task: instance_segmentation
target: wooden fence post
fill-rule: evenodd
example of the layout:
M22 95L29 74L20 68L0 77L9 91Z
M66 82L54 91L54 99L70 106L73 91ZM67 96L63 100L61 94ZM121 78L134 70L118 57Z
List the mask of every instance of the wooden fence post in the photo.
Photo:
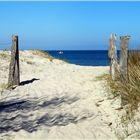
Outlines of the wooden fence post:
M120 77L122 81L128 81L128 44L130 37L131 36L121 36L120 39L121 43L120 41Z
M112 80L115 80L116 78L118 64L117 61L117 57L116 42L116 34L111 35L113 34L111 34L109 41L109 50L108 54L110 61L110 74L112 78Z
M19 85L20 83L20 79L19 64L19 55L18 40L18 36L13 35L12 38L12 43L11 54L11 58L9 70L9 74L8 85L10 87L15 85Z

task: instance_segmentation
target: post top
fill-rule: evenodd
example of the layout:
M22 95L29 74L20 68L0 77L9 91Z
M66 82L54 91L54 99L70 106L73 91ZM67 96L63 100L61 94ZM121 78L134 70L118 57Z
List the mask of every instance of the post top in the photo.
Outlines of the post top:
M13 37L18 37L18 35L16 34L14 35L11 36Z
M12 39L13 41L17 41L18 39L18 35L12 35Z
M120 36L120 39L130 39L132 37L129 35L125 35L127 36Z
M111 32L110 36L110 40L111 39L117 40L115 39L117 38L115 32L113 35Z

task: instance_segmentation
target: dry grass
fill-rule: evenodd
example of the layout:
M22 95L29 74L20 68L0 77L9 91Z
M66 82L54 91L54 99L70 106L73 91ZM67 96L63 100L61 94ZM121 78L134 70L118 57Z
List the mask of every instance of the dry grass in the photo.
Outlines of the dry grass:
M7 88L7 84L3 83L0 84L0 89L2 90Z
M126 99L127 99L129 105L130 103L131 107L132 110L137 109L138 105L140 102L140 52L136 51L132 51L130 52L129 53L128 69L128 73L129 81L126 83L120 85L124 85L120 87L123 87L123 94L124 94Z
M95 78L97 79L95 80L105 80L107 85L107 89L109 86L109 90L111 90L111 92L114 96L115 97L119 95L119 92L117 86L117 82L114 82L109 74L104 74ZM118 79L118 76L117 77Z
M54 59L48 52L39 50L34 50L32 51L33 55L37 55L48 59L51 61Z
M31 52L35 55L38 55L45 58L50 59L48 60L53 61L55 58L48 53L49 52L38 50L34 50ZM57 58L57 60L60 60L67 63L70 63L68 60L64 59Z
M3 52L1 53L0 54L0 58L5 59L9 58L11 57L7 54Z
M26 63L30 65L34 65L36 63L31 61L26 61Z
M131 119L133 116L135 112L138 108L138 106L140 102L140 52L138 51L129 51L128 68L128 74L129 80L122 83L122 80L121 82L119 71L118 72L117 76L115 81L112 80L111 76L107 74L97 78L100 79L105 79L107 83L108 87L110 87L111 90L114 95L120 95L122 99L122 105L124 105L126 110L127 118L127 119Z
M129 79L128 82L123 82L123 84L120 80L120 78L117 79L117 84L116 89L118 90L122 97L123 98L122 101L122 103L124 99L126 103L130 105L130 111L129 109L130 113L131 113L138 108L138 104L140 103L140 52L136 51L131 51L129 52L128 67L128 75Z

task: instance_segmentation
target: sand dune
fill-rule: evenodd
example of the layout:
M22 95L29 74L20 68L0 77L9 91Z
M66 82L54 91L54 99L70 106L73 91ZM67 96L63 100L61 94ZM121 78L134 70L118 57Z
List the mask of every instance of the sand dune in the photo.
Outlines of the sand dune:
M39 140L69 140L108 139L118 139L117 133L121 130L116 122L121 114L116 108L120 107L120 99L118 98L114 100L110 98L111 94L107 90L105 86L105 81L97 80L96 77L105 73L109 73L109 67L87 67L70 64L60 60L55 59L52 61L46 58L33 54L32 51L21 51L20 54L21 84L13 90L2 90L2 86L1 85L0 107L0 132L1 138L5 139L20 140L32 140L30 139ZM8 56L0 60L0 85L7 83L8 75L9 58ZM5 52L5 54L9 55L9 52Z

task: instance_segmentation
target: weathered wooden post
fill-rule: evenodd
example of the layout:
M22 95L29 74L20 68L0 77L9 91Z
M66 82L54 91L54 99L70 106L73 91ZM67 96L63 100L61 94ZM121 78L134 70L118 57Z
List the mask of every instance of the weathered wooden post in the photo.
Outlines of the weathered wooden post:
M112 80L115 80L116 78L118 64L117 61L117 57L116 42L116 34L111 34L109 41L109 49L108 54L110 61L110 74L112 78Z
M17 35L13 35L12 38L12 43L11 54L11 58L9 70L9 76L8 83L8 87L11 87L15 85L19 85L20 83L20 79L19 64L19 54L18 41L18 37Z
M120 76L122 81L128 81L128 44L130 37L131 36L121 36L120 39L121 43L120 41Z

